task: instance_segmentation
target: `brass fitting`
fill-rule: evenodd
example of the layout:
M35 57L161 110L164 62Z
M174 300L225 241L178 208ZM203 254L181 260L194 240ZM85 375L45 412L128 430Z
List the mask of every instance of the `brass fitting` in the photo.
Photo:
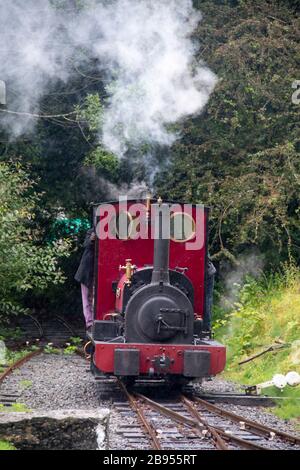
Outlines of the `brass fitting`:
M146 218L149 223L150 218L151 208L151 199L152 199L150 194L148 194L146 198Z
M136 266L132 264L132 259L125 259L126 263L125 266L120 265L119 268L120 271L125 271L126 277L126 281L125 281L127 285L131 285L131 279L134 272L136 268Z

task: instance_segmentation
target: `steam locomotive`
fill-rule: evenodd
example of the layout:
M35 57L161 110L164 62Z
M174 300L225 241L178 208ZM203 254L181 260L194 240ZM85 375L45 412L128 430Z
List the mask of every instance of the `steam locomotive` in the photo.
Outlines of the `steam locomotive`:
M176 382L200 379L220 373L225 367L225 347L202 333L202 322L205 312L208 209L202 206L156 201L148 199L126 201L126 205L117 202L94 205L93 222L96 233L94 291L94 321L90 337L92 346L91 365L94 375L111 375L134 381L136 379L164 379Z

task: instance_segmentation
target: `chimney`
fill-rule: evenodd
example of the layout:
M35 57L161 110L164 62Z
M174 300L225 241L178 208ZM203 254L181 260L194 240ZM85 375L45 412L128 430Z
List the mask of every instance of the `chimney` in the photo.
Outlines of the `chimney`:
M168 204L153 204L152 207L154 211L154 224L155 222L154 230L154 234L155 238L154 243L154 251L153 268L152 279L151 283L169 283L169 261L170 239L170 212Z

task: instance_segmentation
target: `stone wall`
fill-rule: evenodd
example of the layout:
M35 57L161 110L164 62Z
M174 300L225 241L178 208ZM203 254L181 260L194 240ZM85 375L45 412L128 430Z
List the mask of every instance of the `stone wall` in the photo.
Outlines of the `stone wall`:
M57 411L20 413L16 412L6 413L0 413L0 440L10 441L17 449L28 450L69 450L73 449L82 450L95 450L99 448L105 448L105 443L106 429L109 413L108 409L84 411L76 410L61 410Z

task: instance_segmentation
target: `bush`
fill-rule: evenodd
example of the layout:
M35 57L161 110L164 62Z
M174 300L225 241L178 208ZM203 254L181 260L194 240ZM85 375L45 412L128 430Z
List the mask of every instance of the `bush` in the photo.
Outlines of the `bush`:
M19 163L6 163L0 162L0 293L0 320L11 314L16 314L24 312L22 298L25 292L32 290L43 291L47 286L64 282L64 276L58 264L59 258L68 255L68 243L64 241L46 245L42 245L40 241L42 237L39 229L34 222L36 209L41 197L34 190L35 182L30 179L27 173Z
M252 279L247 282L240 291L240 297L235 310L227 315L227 325L218 331L218 335L227 347L227 362L226 375L231 379L244 384L253 385L271 380L274 375L279 373L284 374L292 370L300 372L300 270L292 265L286 265L282 272L258 280ZM286 418L299 416L299 403L294 398L300 398L300 386L294 389L286 387L282 395L291 398L282 404L274 411L280 416ZM242 360L258 353L277 342L283 344L283 348L273 352L269 352L243 365L237 364ZM267 392L273 395L280 395L278 389L272 388Z

